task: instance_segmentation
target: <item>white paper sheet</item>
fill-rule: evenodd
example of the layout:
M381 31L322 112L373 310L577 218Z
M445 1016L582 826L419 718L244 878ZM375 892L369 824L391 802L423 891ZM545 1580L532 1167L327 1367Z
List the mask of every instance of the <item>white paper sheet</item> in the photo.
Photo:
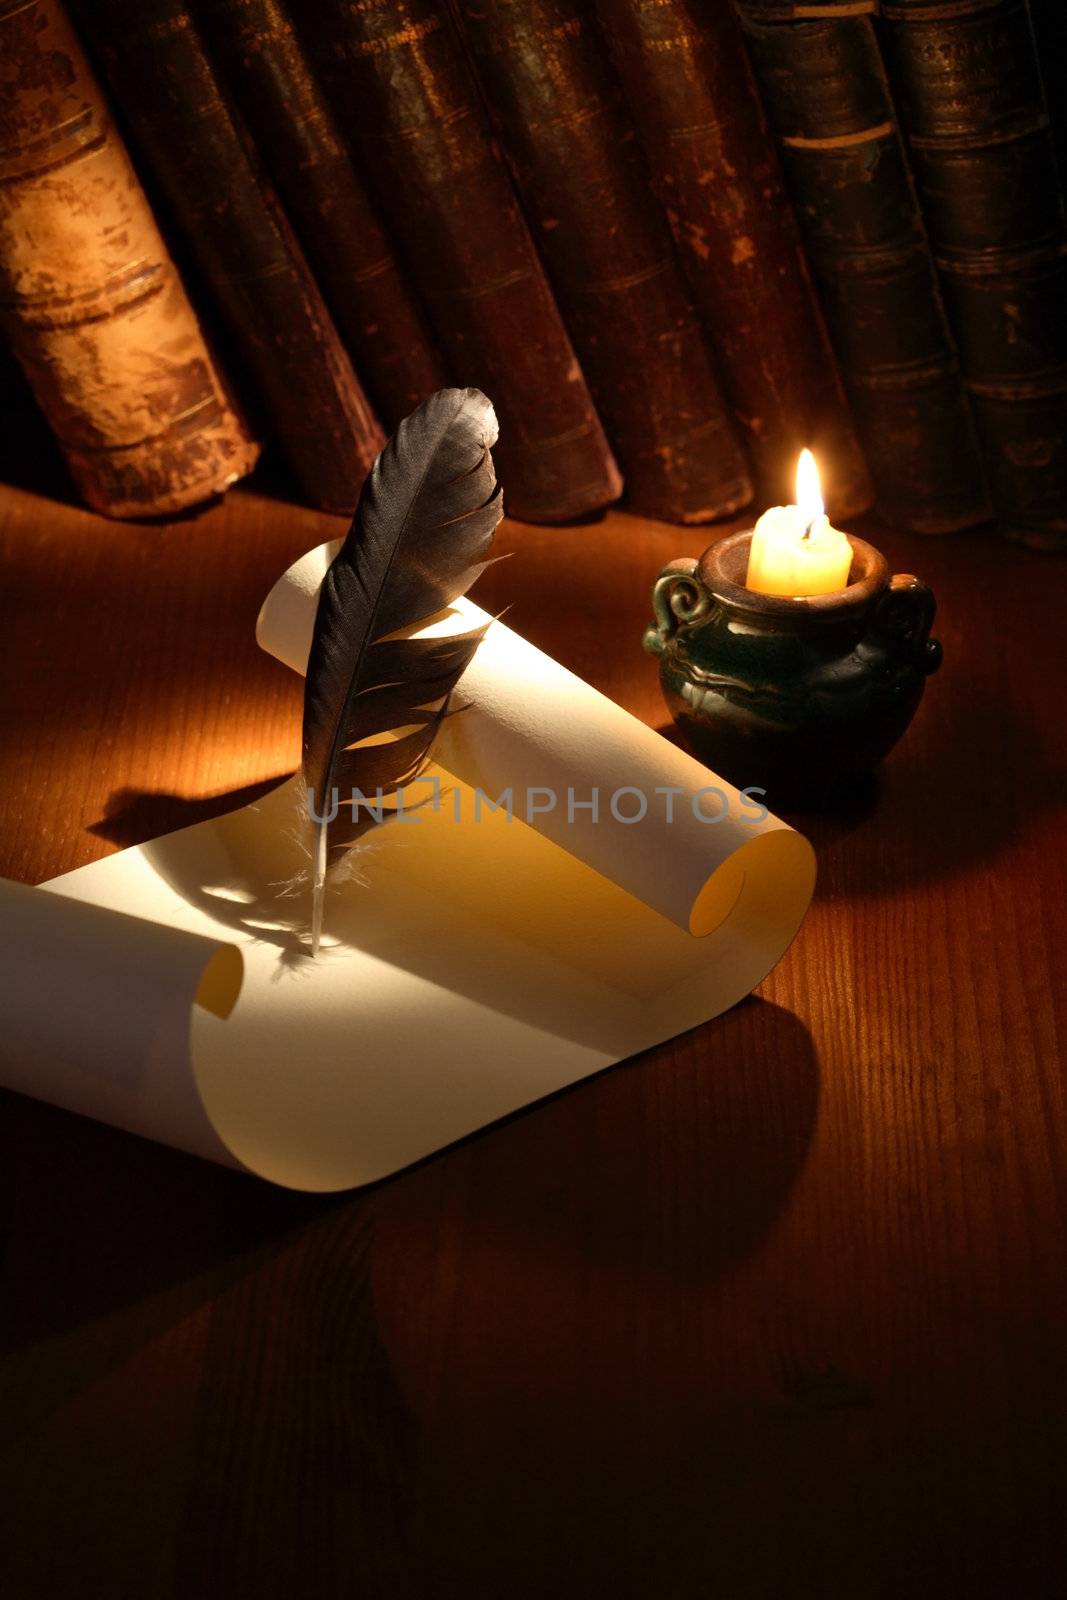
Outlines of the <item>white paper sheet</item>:
M329 894L326 949L312 963L297 929L307 908L278 889L307 865L298 786L289 782L255 805L117 854L34 889L0 883L0 970L11 979L0 1007L0 1079L9 1086L299 1189L329 1191L375 1180L556 1089L718 1014L749 993L783 954L801 921L813 890L814 858L807 842L775 818L754 822L755 810L712 774L499 623L493 624L460 688L468 709L448 722L439 752L444 802L380 831L359 861L363 878ZM328 548L323 546L285 575L264 606L257 633L263 646L302 671ZM712 787L727 795L725 820L711 824L694 810L692 797ZM648 815L634 825L611 816L610 797L623 788L622 815L638 811L632 790L649 797ZM526 789L556 792L557 805L524 821ZM475 804L477 787L494 798L512 788L515 815ZM484 615L464 601L436 627L465 626ZM584 802L600 789L599 820L580 807L568 821L567 790ZM715 817L724 803L707 795L698 805Z

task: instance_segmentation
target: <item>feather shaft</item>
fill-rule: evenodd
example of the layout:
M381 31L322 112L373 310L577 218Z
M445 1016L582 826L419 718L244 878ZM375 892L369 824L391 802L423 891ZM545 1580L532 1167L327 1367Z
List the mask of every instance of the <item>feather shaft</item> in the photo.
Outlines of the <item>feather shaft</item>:
M404 637L467 592L488 562L490 546L503 511L491 453L498 430L492 404L475 388L440 390L403 421L378 458L364 486L350 531L325 577L320 594L306 680L303 737L303 772L308 794L316 797L318 818L313 848L311 946L316 954L323 932L325 890L334 865L376 822L369 806L331 803L337 795L398 794L423 772L453 691L481 640L481 630L444 638Z

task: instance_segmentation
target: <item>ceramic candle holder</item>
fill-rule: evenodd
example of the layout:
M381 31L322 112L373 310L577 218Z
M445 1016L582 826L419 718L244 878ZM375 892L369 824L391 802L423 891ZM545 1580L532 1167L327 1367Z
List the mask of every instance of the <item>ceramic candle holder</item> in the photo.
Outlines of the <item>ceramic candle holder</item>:
M710 547L700 559L674 560L662 571L653 588L654 623L644 634L644 649L659 658L661 683L666 702L689 747L712 769L737 787L765 788L770 808L822 803L844 779L872 770L904 734L921 700L927 676L941 664L941 645L929 637L936 610L933 592L914 575L891 575L884 557L868 543L849 535L854 557L846 589L820 596L796 599L762 595L744 587L752 531L736 534Z

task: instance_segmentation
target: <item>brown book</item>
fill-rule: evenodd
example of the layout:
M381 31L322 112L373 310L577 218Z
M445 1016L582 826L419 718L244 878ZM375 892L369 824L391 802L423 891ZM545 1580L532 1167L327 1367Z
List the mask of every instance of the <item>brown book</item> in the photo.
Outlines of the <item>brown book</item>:
M896 524L919 532L946 533L970 526L991 516L976 439L900 135L871 16L852 14L795 22L756 22L766 9L761 0L736 0L767 112L774 129L812 270L877 489L879 510Z
M740 422L755 466L761 502L791 502L796 459L801 447L812 447L820 463L828 505L839 518L869 506L873 493L807 268L770 134L765 122L736 19L726 0L710 6L693 0L595 0L650 163L654 187L668 215L696 305L715 343L725 389Z
M74 0L87 37L97 49L117 97L194 258L214 292L262 406L309 502L328 510L351 511L363 479L382 442L382 434L291 229L254 157L247 133L231 108L184 0Z
M921 201L983 447L993 500L1005 533L1039 549L1067 549L1067 217L1026 0L955 0L952 5L921 0L882 0L883 39Z
M182 510L221 492L251 469L259 451L225 388L85 56L57 0L24 0L0 8L0 312L5 332L63 451L80 492L93 508L116 517L160 515Z
M744 0L745 8L754 20L771 22L829 18L834 19L870 14L876 7L877 0Z
M431 0L313 0L300 13L307 18L309 45L335 107L432 317L458 383L477 385L491 397L499 414L502 434L495 453L511 514L535 522L564 522L604 506L621 494L621 478L504 167L492 141L475 82L450 19Z
M1038 64L1042 77L1045 103L1056 148L1061 189L1067 190L1067 30L1065 26L1062 0L1029 0L1028 8L1033 31Z
M648 173L620 89L606 59L592 0L457 0L457 12L486 94L486 100L571 337L623 470L628 505L641 512L675 522L701 522L739 510L753 496L748 469L680 273L665 220L650 194Z
M419 403L447 381L421 311L408 288L325 97L314 76L284 0L207 0L198 13L210 42L227 73L233 94L313 269L339 331L377 411L390 430Z

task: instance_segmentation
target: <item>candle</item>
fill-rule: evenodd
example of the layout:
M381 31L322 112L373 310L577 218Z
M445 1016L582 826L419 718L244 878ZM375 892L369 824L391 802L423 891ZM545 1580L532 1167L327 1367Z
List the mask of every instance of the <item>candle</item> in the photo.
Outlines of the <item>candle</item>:
M747 589L767 595L801 598L831 593L846 588L853 552L846 535L831 526L824 511L817 466L811 452L805 448L798 459L796 479L796 504L769 508L757 521L751 541L746 580Z

